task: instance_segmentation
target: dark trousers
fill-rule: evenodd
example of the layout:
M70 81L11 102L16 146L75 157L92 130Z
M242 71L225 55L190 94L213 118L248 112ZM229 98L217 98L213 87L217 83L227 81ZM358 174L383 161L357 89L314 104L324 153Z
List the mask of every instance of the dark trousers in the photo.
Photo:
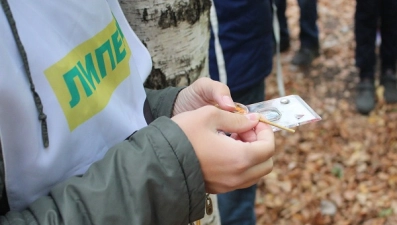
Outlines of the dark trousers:
M316 22L318 17L317 12L317 0L297 0L300 8L300 18L299 22L300 26L300 32L299 36L301 44L301 47L314 48L319 48L319 31ZM285 13L287 4L285 0L274 0L277 7L277 15L280 25L280 40L289 40L289 33L287 19Z
M397 39L397 0L357 0L355 16L355 28L356 50L355 55L356 65L360 71L360 79L369 79L374 80L376 60L375 43L377 30L380 29L381 39L380 55L381 63L381 75L388 69L396 71Z
M219 212L220 212L221 222L222 225L256 225L255 207L256 185L243 189L239 189L231 192L217 195ZM245 90L238 92L231 93L234 101L241 103L246 105L262 101L264 101L265 95L265 87L264 82L259 82L258 84Z

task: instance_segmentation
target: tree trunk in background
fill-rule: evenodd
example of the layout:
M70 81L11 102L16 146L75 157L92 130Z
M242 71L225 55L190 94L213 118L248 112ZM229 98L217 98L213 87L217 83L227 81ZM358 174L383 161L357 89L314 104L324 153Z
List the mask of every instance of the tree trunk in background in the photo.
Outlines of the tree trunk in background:
M208 49L210 35L209 22L209 12L211 4L211 0L119 0L121 6L132 28L148 49L152 57L153 67L151 74L145 83L145 86L154 89L160 89L169 86L175 86L188 85L200 77L205 76L209 76L208 67Z
M161 89L170 86L184 86L188 85L200 77L209 77L208 60L208 53L210 34L210 25L209 20L210 14L211 0L118 0L129 23L134 31L148 49L152 57L153 65L152 71L145 83L145 87L156 89ZM220 225L220 217L218 208L216 195L211 195L213 202L214 212L200 220L202 225Z

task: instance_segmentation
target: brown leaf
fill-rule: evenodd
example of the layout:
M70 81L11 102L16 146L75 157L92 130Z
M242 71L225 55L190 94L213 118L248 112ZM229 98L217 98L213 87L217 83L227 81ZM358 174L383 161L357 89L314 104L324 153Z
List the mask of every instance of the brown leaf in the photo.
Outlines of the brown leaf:
M274 173L264 177L258 184L259 191L257 206L259 211L257 224L264 225L270 224L281 225L314 225L318 224L335 225L363 225L374 224L391 225L397 224L397 137L397 104L386 104L383 97L384 88L376 83L376 91L377 101L375 109L368 115L360 115L355 108L356 86L359 80L358 71L355 65L354 15L356 1L332 0L318 0L318 18L317 22L320 32L321 55L307 68L302 68L292 65L290 61L300 46L299 39L299 21L300 9L296 0L287 0L287 15L291 38L291 49L281 55L282 70L287 94L298 94L323 118L318 122L297 127L295 134L276 133L276 154L274 158ZM279 97L275 71L266 80L266 99ZM331 201L337 208L334 215L321 215L321 201ZM389 215L389 210L394 213Z

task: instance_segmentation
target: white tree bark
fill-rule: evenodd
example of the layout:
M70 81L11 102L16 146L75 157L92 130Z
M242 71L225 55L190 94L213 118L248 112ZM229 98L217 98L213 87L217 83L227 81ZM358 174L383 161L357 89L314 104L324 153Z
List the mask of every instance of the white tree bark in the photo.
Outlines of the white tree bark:
M144 86L156 89L160 89L169 86L183 86L188 85L200 77L209 76L208 63L208 53L210 33L209 15L211 4L211 0L119 0L121 6L132 28L137 35L146 46L151 54L153 63L153 68L151 73ZM201 220L201 224L206 225L220 225L220 218L217 203L216 195L211 195L214 209L212 215L207 215Z
M162 88L170 85L174 86L187 85L202 76L209 76L208 67L208 51L210 34L209 25L209 12L211 4L210 0L119 0L122 8L133 30L146 46L151 54L153 62L153 70L147 81L149 87L156 88Z

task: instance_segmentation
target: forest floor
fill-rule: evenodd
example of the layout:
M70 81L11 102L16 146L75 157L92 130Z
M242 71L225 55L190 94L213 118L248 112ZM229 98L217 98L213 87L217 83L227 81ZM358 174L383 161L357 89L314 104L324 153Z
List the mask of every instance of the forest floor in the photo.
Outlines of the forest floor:
M378 100L375 110L365 117L356 111L354 103L356 85L358 81L358 74L354 64L354 22L355 0L318 0L318 23L320 32L321 56L316 59L309 68L299 68L291 65L290 60L299 47L298 32L299 8L295 0L288 0L287 16L291 35L291 47L289 51L281 54L281 58L286 94L295 94L300 96L322 117L321 121L300 126L295 133L276 132L276 153L274 159L274 170L259 182L257 191L256 212L258 225L326 225L330 224L341 225L397 225L397 104L387 105L383 98L383 87L377 84L376 92ZM266 79L266 99L279 98L275 72Z

